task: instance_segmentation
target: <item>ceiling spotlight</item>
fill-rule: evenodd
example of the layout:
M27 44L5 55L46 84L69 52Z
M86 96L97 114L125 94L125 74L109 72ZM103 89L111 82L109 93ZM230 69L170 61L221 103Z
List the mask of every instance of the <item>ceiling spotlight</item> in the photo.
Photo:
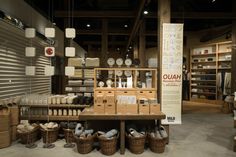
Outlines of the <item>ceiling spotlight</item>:
M217 0L212 0L212 4L213 3Z
M131 51L129 50L128 48L127 52Z
M87 24L86 27L88 27L88 28L92 26L89 24Z
M149 11L145 10L142 12L146 15L149 13L147 12Z
M51 24L56 25L55 21L54 23Z
M129 26L126 24L123 26L126 28Z
M132 46L129 46L129 49L132 49Z
M120 51L120 48L118 46L117 51Z

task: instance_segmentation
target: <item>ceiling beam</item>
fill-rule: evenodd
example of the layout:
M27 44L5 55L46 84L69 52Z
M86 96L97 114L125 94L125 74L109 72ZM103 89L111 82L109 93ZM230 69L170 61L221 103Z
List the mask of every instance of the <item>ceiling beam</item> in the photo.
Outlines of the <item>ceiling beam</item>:
M134 24L133 26L130 34L129 37L126 47L126 51L128 49L134 37L135 36L138 29L142 21L141 19L140 21L140 18L142 14L144 6L145 6L146 0L141 0L140 3L139 7L136 13Z
M187 19L236 19L236 15L230 12L226 13L228 12L172 12L171 15L172 15L171 18L176 19L182 19L180 18ZM132 11L75 11L74 10L73 15L75 18L132 18L136 17L135 13ZM60 18L68 18L68 11L55 11L55 17ZM157 14L155 12L151 12L147 15L145 15L145 18L157 18Z

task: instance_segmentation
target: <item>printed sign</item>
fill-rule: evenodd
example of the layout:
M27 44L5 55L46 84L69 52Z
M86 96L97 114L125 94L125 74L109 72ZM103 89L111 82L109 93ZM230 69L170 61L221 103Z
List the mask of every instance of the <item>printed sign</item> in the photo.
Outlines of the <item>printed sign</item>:
M162 84L161 93L161 109L164 114L166 114L166 119L162 120L162 124L181 124L181 115L182 93L182 70L183 48L183 24L170 24L165 23L163 24L162 55L162 62L161 66L162 70L161 75L161 86Z

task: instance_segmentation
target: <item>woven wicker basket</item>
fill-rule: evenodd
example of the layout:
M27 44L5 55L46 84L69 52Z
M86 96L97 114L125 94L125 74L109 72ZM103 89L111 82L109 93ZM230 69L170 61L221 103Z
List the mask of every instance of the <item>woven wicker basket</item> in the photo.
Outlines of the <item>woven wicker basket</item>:
M116 152L117 146L117 140L119 136L119 133L117 136L111 139L107 139L103 137L97 136L98 138L101 149L101 153L105 155L112 155Z
M129 136L127 133L126 136L128 140L130 153L131 152L135 154L140 154L144 152L145 143L146 135L144 136L139 137L135 137Z
M149 144L150 150L156 153L163 153L165 150L165 146L167 142L167 139L166 138L162 139L153 138L150 134L148 134Z
M31 144L35 142L41 138L40 136L40 132L39 128L41 127L37 126L32 130L32 131L24 133L17 133L17 135L20 139L20 142L23 144Z
M40 128L43 139L43 143L51 143L55 142L58 138L59 127L56 128L47 130L47 131L41 128Z
M74 130L70 129L63 129L64 133L65 139L67 143L71 143L75 142L75 139L73 134Z
M75 143L76 141L78 153L83 154L87 154L93 150L94 139L96 136L95 134L91 136L86 138L79 138L78 136L74 135Z

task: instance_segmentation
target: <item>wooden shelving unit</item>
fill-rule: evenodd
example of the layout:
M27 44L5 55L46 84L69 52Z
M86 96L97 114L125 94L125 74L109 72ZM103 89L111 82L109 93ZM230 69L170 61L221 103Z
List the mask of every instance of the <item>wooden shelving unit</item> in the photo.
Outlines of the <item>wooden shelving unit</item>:
M190 100L193 101L207 102L212 103L216 103L218 98L217 83L217 76L218 72L230 72L231 68L231 45L232 43L233 42L230 41L226 42L214 43L200 46L193 48L191 52L190 64L190 74L191 72L190 79ZM192 79L197 77L197 80ZM204 99L200 97L205 97Z

